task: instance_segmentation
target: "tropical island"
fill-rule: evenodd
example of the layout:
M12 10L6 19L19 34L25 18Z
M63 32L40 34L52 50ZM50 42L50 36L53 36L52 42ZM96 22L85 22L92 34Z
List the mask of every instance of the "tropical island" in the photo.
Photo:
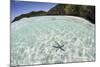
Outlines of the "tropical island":
M57 4L57 5L50 9L48 12L44 11L32 11L26 14L22 14L19 16L15 17L13 21L12 22L12 23L19 20L23 18L27 18L37 16L42 16L55 15L68 15L82 17L85 19L89 20L91 23L95 24L95 6L79 5L75 5L67 4Z

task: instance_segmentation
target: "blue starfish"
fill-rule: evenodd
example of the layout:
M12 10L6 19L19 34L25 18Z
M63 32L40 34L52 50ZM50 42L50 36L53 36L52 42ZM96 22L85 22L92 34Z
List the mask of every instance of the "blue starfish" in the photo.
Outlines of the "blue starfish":
M63 51L66 51L61 47L64 47L64 45L60 45L59 43L55 41L55 44L56 42L57 46L52 46L55 48L59 49Z

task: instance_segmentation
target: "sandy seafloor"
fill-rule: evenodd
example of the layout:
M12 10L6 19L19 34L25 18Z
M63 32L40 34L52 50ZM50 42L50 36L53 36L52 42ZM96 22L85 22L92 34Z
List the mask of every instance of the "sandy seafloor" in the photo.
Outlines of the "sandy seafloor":
M95 25L90 23L90 22L82 18L71 16L37 16L39 17L24 18L20 20L13 23L11 23L11 64L12 66L19 65L29 65L46 64L63 63L75 62L90 61L95 61ZM54 42L58 42L61 45L65 45L62 47L64 50L64 51L60 49L52 47L58 45Z

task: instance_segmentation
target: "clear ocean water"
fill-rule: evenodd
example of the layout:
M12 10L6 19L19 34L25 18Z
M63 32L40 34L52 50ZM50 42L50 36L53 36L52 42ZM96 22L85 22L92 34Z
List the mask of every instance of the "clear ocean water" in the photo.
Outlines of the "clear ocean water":
M88 21L84 19L79 17L69 16L40 16L38 17L24 18L11 24L11 65L27 65L44 64L48 64L61 63L78 62L91 61L95 61L95 28L94 24L92 24ZM57 46L57 43L62 46L63 45L62 49L64 49L64 51L58 48L53 47L53 46Z

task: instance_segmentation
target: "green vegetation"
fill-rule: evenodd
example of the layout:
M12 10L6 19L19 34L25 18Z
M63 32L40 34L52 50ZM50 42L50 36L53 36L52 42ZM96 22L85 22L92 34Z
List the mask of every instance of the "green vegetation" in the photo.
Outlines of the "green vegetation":
M91 6L79 5L72 5L66 4L68 5L64 4L61 4L57 5L50 10L49 10L47 14L50 15L69 15L82 17L92 22L93 23L95 23L95 6Z

